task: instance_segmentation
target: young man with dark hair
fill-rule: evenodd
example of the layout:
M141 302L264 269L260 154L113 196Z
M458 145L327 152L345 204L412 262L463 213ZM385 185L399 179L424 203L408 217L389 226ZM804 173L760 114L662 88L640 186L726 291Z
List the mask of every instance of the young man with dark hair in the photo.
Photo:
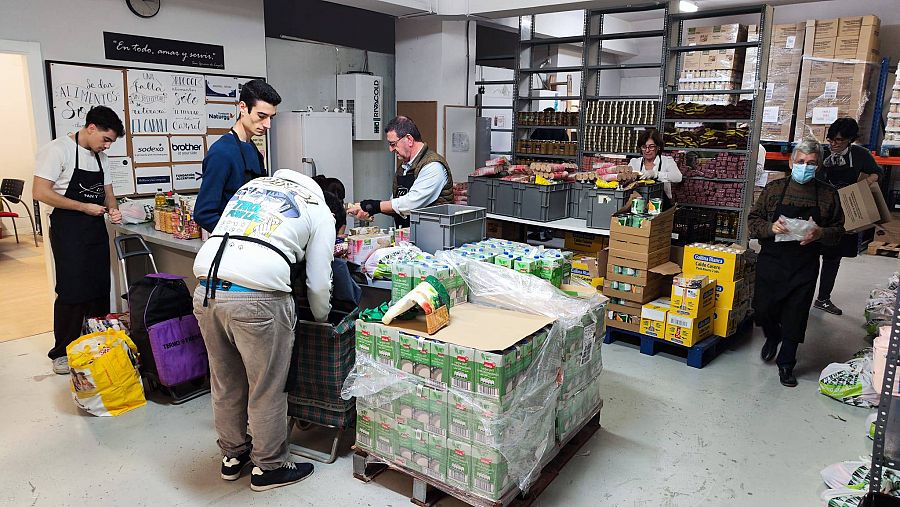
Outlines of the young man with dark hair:
M110 309L110 273L109 240L104 217L106 213L114 224L122 221L112 187L108 159L105 152L125 131L122 121L112 109L104 106L96 106L87 113L84 126L75 133L60 137L41 148L37 153L33 181L33 197L51 208L49 237L55 266L57 299L54 304L54 328L55 344L47 355L53 362L53 371L58 374L69 374L66 346L80 336L84 317L106 315Z
M349 208L348 213L360 219L365 219L378 213L385 213L393 215L397 227L409 227L408 213L412 210L434 205L453 203L453 182L448 162L424 143L417 127L411 119L400 115L390 121L385 129L389 151L396 154L404 163L396 172L394 177L392 199L381 201L374 199L361 201L359 205Z
M202 165L202 179L194 210L194 218L205 231L212 231L218 222L227 203L240 187L251 180L265 175L263 157L252 141L252 137L263 135L271 128L271 122L282 99L272 86L259 78L246 83L240 92L239 116L230 133L222 137L209 148Z

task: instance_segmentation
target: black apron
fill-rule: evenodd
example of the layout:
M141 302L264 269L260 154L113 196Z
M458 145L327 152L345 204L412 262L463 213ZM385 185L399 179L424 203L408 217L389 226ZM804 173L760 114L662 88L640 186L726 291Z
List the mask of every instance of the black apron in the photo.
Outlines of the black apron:
M397 193L392 197L397 198L406 195L412 187L416 178L415 171L411 171L403 175L396 175L397 185ZM404 228L410 226L410 221L408 217L403 216L395 212L394 217L395 224L397 228Z
M258 158L259 166L261 173L257 173L250 171L246 160L241 140L233 129L230 132L237 144L244 166L244 172L243 185L254 179L261 176L264 169L264 158L261 153L251 141Z
M78 211L57 208L50 214L50 238L56 273L56 291L59 303L78 304L101 298L108 298L110 293L110 272L109 238L103 216L91 216ZM78 150L78 134L75 133L76 154L74 171L64 196L75 201L105 206L105 192L102 167L98 153L94 154L100 170L96 172L81 170L79 166Z
M773 239L760 240L761 249L758 257L755 295L753 303L757 321L764 326L778 326L782 337L803 343L810 309L819 273L819 258L822 250L818 241L801 247L799 241L777 242ZM808 219L812 218L817 224L821 224L821 214L818 205L807 207L782 204L790 181L785 185L774 213L768 219L773 222L781 215L790 218ZM819 182L814 180L817 204Z
M841 236L839 242L835 245L822 248L822 257L826 259L840 259L841 257L856 258L859 252L860 233L848 232ZM855 171L857 179L861 171L855 169L853 165L853 147L851 144L847 154L847 166L837 166L837 170ZM826 177L828 172L826 167ZM839 188L838 185L834 185Z

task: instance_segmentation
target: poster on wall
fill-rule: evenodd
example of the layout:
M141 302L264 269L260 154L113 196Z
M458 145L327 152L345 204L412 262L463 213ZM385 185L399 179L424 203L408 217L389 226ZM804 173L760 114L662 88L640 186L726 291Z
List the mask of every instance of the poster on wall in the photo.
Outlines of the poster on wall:
M267 159L267 136L263 135L259 136L252 137L252 141L263 156L264 161L268 160Z
M203 136L171 136L170 140L171 158L172 162L202 162L205 155L205 148Z
M158 166L136 167L134 169L136 185L136 192L142 194L151 194L155 193L160 189L165 192L173 190L171 174L171 166Z
M206 96L208 101L233 102L238 102L238 97L237 91L238 87L238 78L234 77L206 75Z
M125 61L206 68L224 69L224 46L210 44L111 32L103 32L105 55L107 59Z
M205 80L202 75L173 73L170 77L170 85L169 106L171 113L171 125L170 132L174 134L206 134L206 119Z
M202 164L177 164L172 166L174 185L174 190L179 191L186 191L199 190L202 176Z
M169 130L169 113L168 104L169 86L171 79L170 75L164 72L137 70L128 69L126 75L128 86L128 99L130 126L130 134L167 134Z
M235 123L237 116L237 106L232 103L228 104L224 103L211 103L206 104L207 110L207 129L230 129Z
M135 193L135 186L133 166L129 157L109 157L108 162L112 187L115 195L118 196L130 195Z
M169 141L167 136L132 136L132 152L135 164L143 164L166 163L170 162Z
M110 107L125 122L124 74L121 70L60 64L53 63L51 67L51 87L55 133L56 137L75 132L84 126L87 113L92 107L100 105ZM110 157L127 155L126 142L114 142L106 152Z

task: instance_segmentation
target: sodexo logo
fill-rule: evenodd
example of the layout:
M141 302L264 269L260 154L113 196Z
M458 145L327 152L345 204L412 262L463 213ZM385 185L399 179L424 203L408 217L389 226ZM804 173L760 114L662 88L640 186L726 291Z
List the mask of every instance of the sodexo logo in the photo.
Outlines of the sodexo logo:
M146 153L150 154L157 153L163 153L166 151L164 145L161 143L157 145L141 146L137 148L137 153Z
M200 144L195 144L186 142L179 144L172 144L171 148L173 152L195 152L200 151L202 147Z

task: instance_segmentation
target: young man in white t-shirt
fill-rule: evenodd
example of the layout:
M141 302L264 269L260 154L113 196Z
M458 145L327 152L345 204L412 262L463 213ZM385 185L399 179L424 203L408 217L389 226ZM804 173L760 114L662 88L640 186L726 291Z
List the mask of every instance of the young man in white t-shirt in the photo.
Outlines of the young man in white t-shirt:
M47 355L53 362L53 371L58 374L69 374L69 368L66 355L66 346L79 337L84 317L108 314L110 307L109 240L103 215L108 215L111 222L118 223L122 220L112 188L107 157L103 152L125 132L122 121L112 109L104 106L96 106L87 113L84 126L77 132L59 137L41 148L37 153L33 183L33 197L53 209L50 218L49 237L55 264L57 297L54 306L54 326L55 344Z

